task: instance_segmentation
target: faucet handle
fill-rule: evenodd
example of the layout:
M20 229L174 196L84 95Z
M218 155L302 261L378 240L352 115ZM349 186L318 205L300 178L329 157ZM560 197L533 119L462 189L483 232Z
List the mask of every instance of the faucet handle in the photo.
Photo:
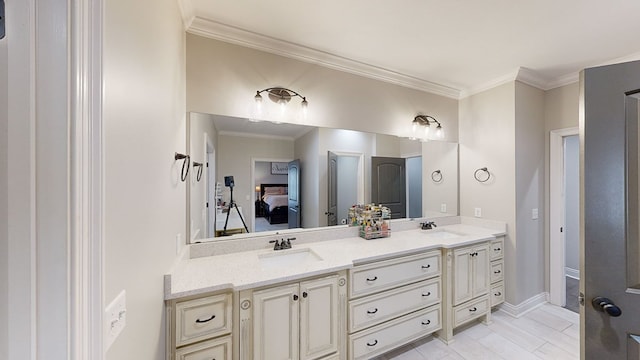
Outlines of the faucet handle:
M274 243L274 247L273 250L279 250L283 249L284 243L284 241L280 241L277 239L273 240L270 240L269 243Z

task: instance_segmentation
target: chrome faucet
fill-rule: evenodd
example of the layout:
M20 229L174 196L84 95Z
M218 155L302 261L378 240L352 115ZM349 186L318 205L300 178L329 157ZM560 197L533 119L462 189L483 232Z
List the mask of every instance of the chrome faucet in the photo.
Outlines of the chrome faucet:
M432 229L438 226L433 221L429 221L420 224L422 230L427 230Z
M296 239L297 238L294 237L290 238L285 239L287 240L281 239L279 240L277 239L269 241L269 243L274 243L274 247L273 250L275 251L279 250L290 249L292 248L291 241L296 240Z

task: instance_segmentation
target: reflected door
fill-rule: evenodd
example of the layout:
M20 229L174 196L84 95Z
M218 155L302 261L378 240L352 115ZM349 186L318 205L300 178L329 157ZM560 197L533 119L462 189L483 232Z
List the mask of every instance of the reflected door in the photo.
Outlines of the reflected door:
M297 159L288 163L288 228L297 228L301 227L300 186L300 161Z
M640 209L639 142L640 92L640 61L622 64L586 69L581 76L581 93L584 110L581 125L583 164L582 188L584 241L583 246L583 272L581 276L581 291L585 296L585 302L581 309L581 320L585 323L581 333L582 342L581 349L585 359L640 359L640 265L639 261Z
M405 158L376 157L372 157L372 172L371 187L372 185L371 195L372 203L381 204L390 208L392 214L392 218L406 218L406 201Z
M327 195L328 201L327 210L325 213L327 216L327 226L333 226L338 224L337 218L338 206L337 208L338 198L337 194L338 182L338 156L329 150L328 155L328 171L327 169L328 197Z

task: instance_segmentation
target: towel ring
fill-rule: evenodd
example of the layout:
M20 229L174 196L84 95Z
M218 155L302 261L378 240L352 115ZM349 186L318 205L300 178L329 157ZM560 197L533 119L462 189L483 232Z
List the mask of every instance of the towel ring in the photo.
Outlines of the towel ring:
M203 163L200 163L195 161L194 160L193 165L194 168L199 167L196 178L198 183L201 179L203 170Z
M487 167L477 169L474 173L474 178L479 182L483 183L488 181L491 177L491 175ZM482 172L486 174L486 178L482 179L481 176Z
M189 171L190 161L190 157L189 155L181 154L176 152L174 158L176 161L179 160L183 160L183 163L181 173L181 179L183 182L185 181Z
M436 183L440 183L443 179L443 176L441 170L436 170L432 172L431 176L432 180Z

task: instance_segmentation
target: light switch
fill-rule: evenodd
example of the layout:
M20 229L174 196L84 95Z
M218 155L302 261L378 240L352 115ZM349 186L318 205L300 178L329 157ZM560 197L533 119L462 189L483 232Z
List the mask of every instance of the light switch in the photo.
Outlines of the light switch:
M537 220L539 216L538 208L533 208L532 211L532 218L533 220Z
M478 207L474 209L474 216L477 217L482 217L482 212L481 208Z
M447 212L447 207L446 203L441 203L440 212L445 213Z

